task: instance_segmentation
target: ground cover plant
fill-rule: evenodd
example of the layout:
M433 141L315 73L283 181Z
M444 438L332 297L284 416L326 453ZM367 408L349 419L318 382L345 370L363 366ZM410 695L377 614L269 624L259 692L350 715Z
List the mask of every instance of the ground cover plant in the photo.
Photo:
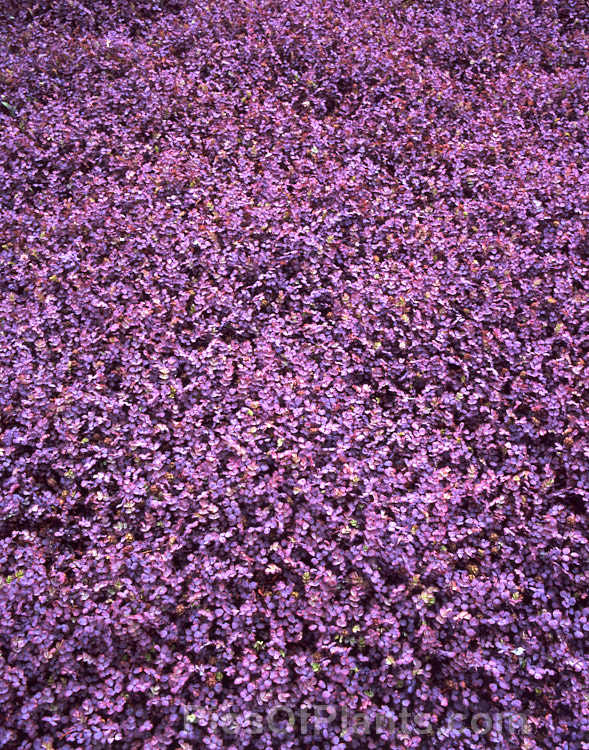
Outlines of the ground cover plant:
M508 748L578 750L589 747L589 496L588 89L589 9L583 0L231 0L203 1L0 0L0 747L15 750L211 748ZM296 712L316 704L348 708L369 718L421 713L433 728L366 734L312 716L307 733L284 722L282 732L256 731L253 720L228 733L200 719L214 711L245 716L278 705ZM477 732L446 722L455 713L527 712L529 733Z

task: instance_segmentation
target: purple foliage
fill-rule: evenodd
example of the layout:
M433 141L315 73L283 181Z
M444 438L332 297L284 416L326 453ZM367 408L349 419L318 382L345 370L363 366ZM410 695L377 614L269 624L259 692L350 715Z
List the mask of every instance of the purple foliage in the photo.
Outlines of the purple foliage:
M224 0L218 2L97 0L0 1L0 747L12 750L234 748L511 748L576 750L589 747L589 240L588 229L589 7L584 0ZM195 744L182 722L182 705L244 712L279 703L296 709L306 703L344 705L372 716L408 707L442 725L452 711L528 711L534 722L530 736L343 737L335 723L314 738L294 733L228 736L202 728Z

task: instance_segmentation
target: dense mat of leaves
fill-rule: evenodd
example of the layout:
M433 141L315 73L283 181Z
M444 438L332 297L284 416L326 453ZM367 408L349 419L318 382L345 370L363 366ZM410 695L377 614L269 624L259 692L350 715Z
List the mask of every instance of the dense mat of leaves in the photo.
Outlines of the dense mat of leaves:
M194 746L180 715L184 704L244 712L271 705L336 704L368 713L423 711L440 727L432 736L346 737L332 724L314 736L201 733L197 747L589 748L589 454L588 7L582 0L222 0L205 2L39 1L0 3L0 235L0 748L177 748ZM451 711L529 711L534 731L527 737L450 737L443 723Z

